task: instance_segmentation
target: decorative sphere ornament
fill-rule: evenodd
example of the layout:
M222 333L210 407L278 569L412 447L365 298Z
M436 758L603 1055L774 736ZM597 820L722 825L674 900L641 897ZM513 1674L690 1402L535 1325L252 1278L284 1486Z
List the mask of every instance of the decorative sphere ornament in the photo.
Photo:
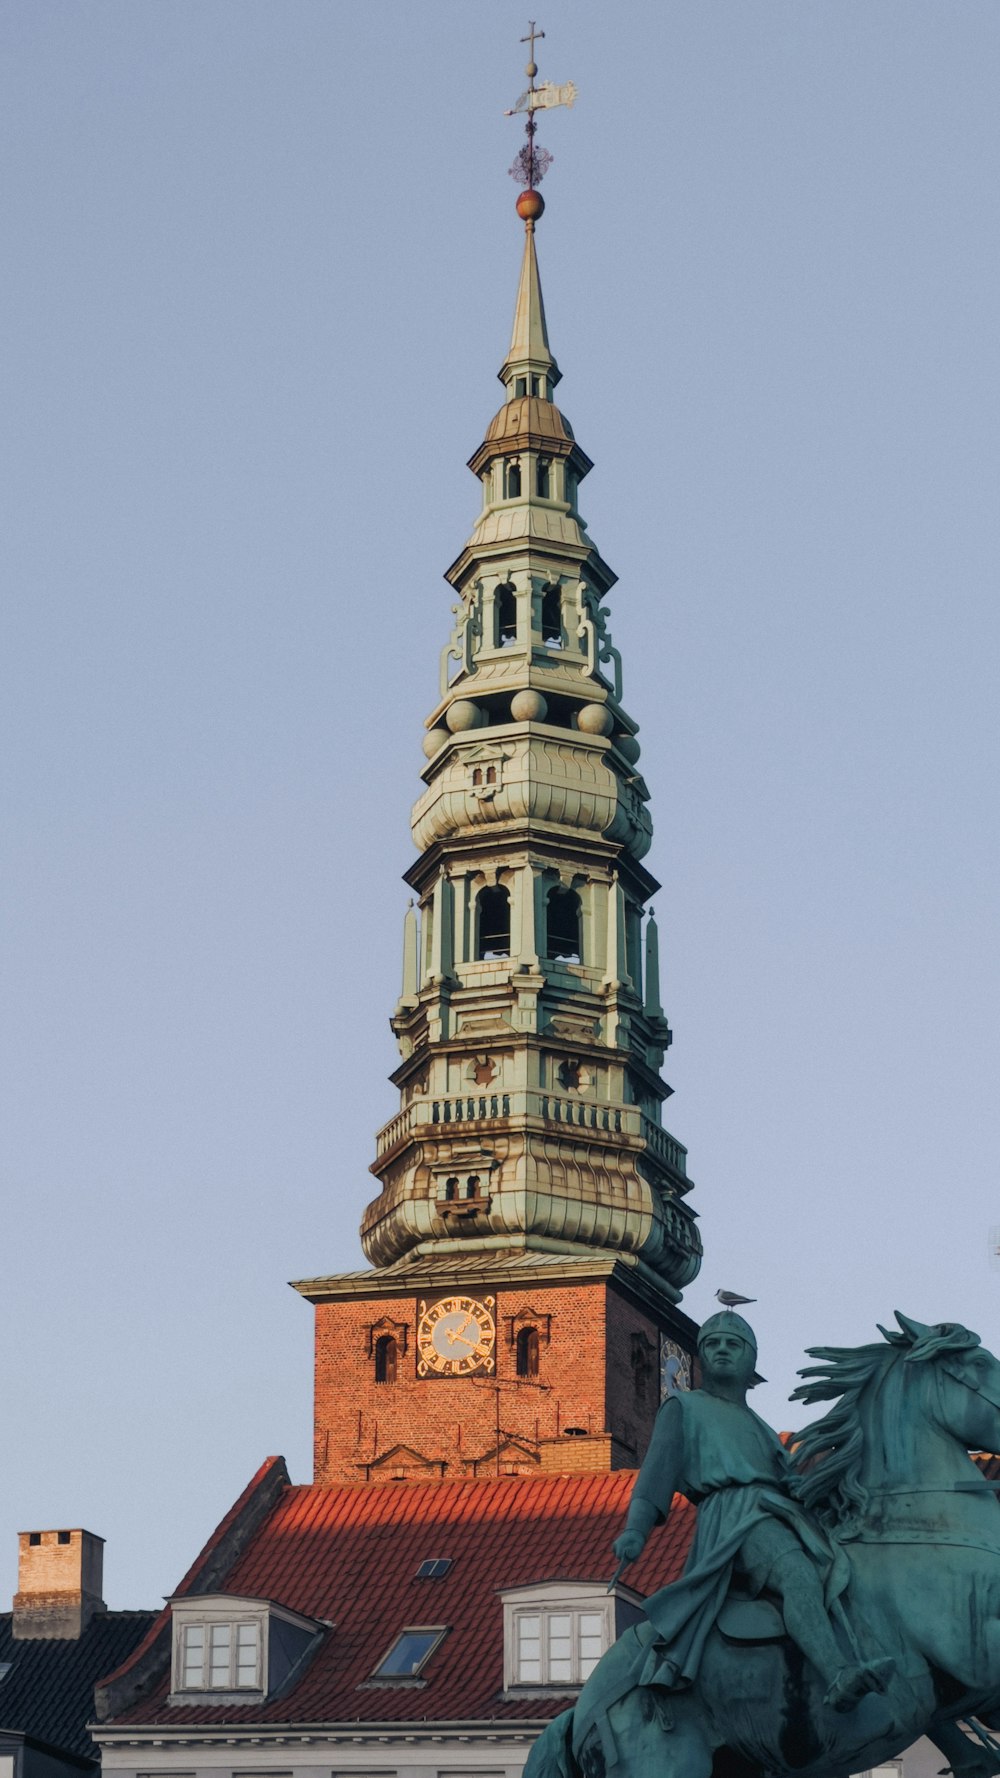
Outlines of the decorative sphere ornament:
M543 721L547 714L547 701L540 692L530 689L523 689L514 694L511 701L511 715L514 721Z
M479 726L482 720L482 713L477 705L471 701L461 699L451 704L446 714L447 727L454 734L474 729Z
M594 736L604 736L609 734L613 727L613 717L605 704L589 703L582 706L577 713L577 725L581 732Z
M448 738L448 730L441 727L434 727L424 733L422 740L422 747L425 755L429 760L437 753Z
M614 744L620 754L631 764L637 762L641 750L638 741L634 735L623 732L619 732L615 737Z
M520 193L516 201L516 209L519 216L526 221L536 221L542 216L545 206L544 200L540 193L536 190L529 188Z

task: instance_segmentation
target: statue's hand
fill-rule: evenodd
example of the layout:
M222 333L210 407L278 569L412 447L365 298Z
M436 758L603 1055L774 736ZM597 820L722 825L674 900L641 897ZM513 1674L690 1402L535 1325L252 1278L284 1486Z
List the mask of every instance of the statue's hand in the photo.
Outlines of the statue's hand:
M646 1538L639 1530L626 1528L616 1539L612 1545L613 1553L620 1562L632 1563L640 1557L645 1546Z

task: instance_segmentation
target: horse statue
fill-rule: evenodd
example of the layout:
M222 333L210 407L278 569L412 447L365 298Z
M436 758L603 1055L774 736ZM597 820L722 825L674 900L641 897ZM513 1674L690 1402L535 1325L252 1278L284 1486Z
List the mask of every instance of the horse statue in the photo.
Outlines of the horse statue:
M1000 1723L1000 1503L969 1452L1000 1450L1000 1364L973 1333L953 1323L928 1327L897 1313L899 1332L879 1328L884 1340L856 1348L815 1348L793 1400L836 1404L796 1438L779 1495L794 1502L834 1558L826 1567L829 1624L851 1682L832 1686L791 1634L790 1587L777 1594L767 1579L753 1588L753 1566L717 1537L715 1563L698 1558L698 1532L683 1577L646 1601L646 1615L605 1652L571 1709L550 1723L531 1750L523 1778L843 1778L897 1756L923 1734L936 1743L955 1778L987 1778L1000 1772L1000 1746L988 1731ZM722 1404L717 1417L747 1415L777 1443L776 1437L741 1399L754 1379L755 1342L741 1388L724 1387L725 1354L711 1373ZM628 1512L641 1523L649 1503L635 1502L657 1441L656 1430ZM637 1540L624 1533L614 1547L630 1561ZM680 1642L664 1643L664 1623L686 1628ZM666 1402L659 1415L676 1431L682 1417ZM739 1474L720 1484L718 1493L739 1497ZM843 1579L833 1587L828 1577L839 1562ZM704 1372L710 1354L699 1342Z

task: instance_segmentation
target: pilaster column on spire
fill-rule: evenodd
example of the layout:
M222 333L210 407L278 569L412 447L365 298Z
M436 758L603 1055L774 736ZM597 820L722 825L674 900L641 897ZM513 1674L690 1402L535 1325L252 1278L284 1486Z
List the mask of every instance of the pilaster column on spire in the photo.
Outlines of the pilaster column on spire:
M452 977L454 965L453 915L453 899L452 886L443 866L436 880L433 893L433 922L432 929L429 980L432 985L437 985Z
M645 954L646 972L644 1005L646 1014L651 1021L658 1022L665 1020L661 1000L658 929L654 914L651 908L647 921L645 937Z
M411 1005L416 1003L419 987L419 929L417 913L412 898L408 904L404 917L403 934L403 964L401 1004Z
M481 647L487 650L493 649L496 644L496 595L497 581L491 580L482 584L480 609L481 613Z
M518 920L518 931L516 947L517 965L519 972L538 972L540 963L537 947L537 895L538 873L529 861L518 874L516 907Z
M618 874L614 872L609 883L608 901L606 963L603 981L607 990L614 992L632 985L628 972L627 960L626 910L623 890Z

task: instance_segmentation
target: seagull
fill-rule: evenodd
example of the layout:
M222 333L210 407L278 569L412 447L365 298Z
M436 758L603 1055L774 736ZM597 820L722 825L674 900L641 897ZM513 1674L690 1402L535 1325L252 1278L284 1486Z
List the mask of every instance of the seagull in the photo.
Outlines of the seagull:
M731 1309L737 1306L755 1303L757 1299L750 1298L728 1290L718 1289L715 1294L717 1299L726 1308Z

